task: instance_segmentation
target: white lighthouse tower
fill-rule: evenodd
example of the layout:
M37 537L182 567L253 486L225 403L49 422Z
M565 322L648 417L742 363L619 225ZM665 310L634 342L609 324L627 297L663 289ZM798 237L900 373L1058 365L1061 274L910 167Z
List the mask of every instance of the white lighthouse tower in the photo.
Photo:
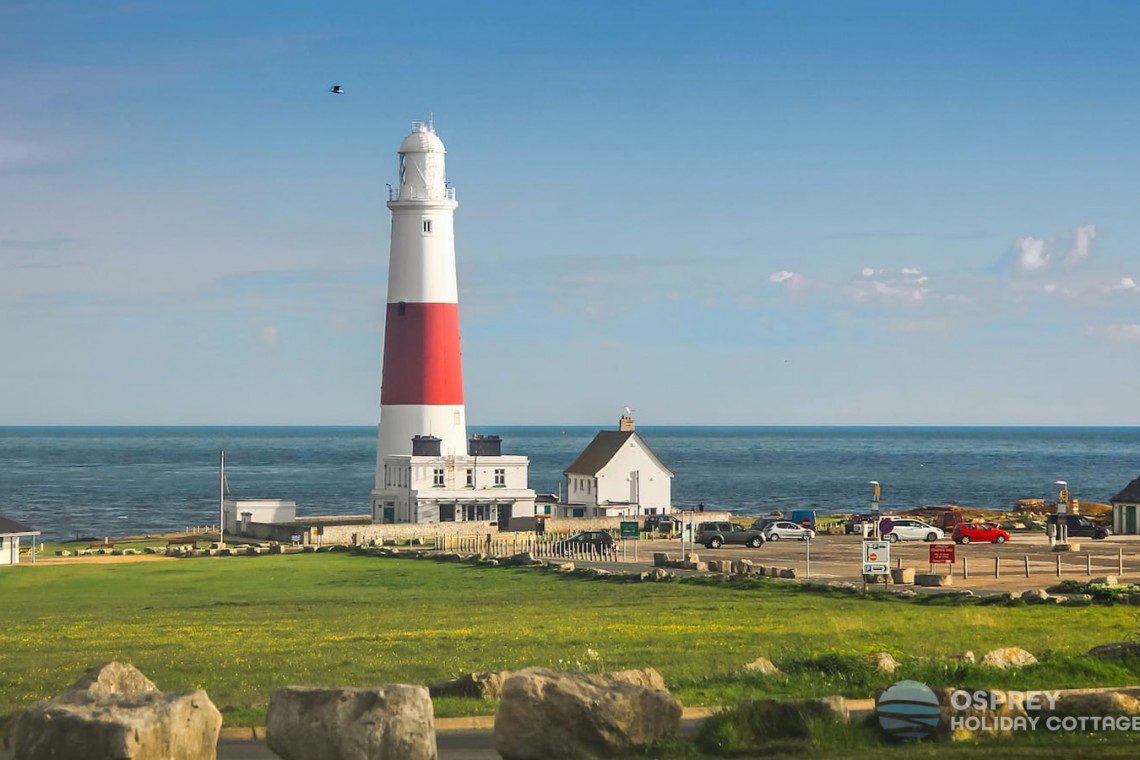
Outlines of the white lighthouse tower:
M445 179L445 149L431 122L413 122L412 131L399 147L398 187L390 189L388 206L392 214L391 240L375 487L372 493L373 520L384 522L496 521L505 525L512 516L533 512L534 492L527 487L527 457L502 455L498 436L467 438L462 376L453 217L457 205L454 192Z
M431 123L413 122L413 129L400 146L398 166L399 186L391 190L388 206L392 213L391 240L378 450L378 471L385 455L412 453L413 436L439 437L442 455L466 454L466 423L463 397L453 219L456 203L454 189L447 186L445 171L445 150Z

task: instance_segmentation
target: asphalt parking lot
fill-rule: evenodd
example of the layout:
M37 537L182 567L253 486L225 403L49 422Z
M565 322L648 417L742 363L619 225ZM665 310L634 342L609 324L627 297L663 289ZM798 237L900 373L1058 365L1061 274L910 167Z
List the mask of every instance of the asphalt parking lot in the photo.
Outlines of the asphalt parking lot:
M1140 536L1114 536L1104 540L1075 539L1070 543L1079 544L1079 551L1053 552L1043 532L1013 532L1008 543L955 545L955 565L935 565L936 572L953 574L953 588L1002 591L1045 587L1058 582L1057 559L1061 562L1061 578L1085 579L1112 575L1124 580L1140 581ZM760 564L794 568L798 579L829 581L838 580L861 583L861 538L856 535L821 535L810 542L787 540L766 543L757 550L741 546L726 546L714 550L697 545L695 549L701 559L749 559ZM930 544L920 541L903 541L890 546L891 567L910 567L928 573ZM668 552L674 559L681 556L680 539L641 540L637 546L638 565L651 566L653 552ZM631 542L626 542L625 557L632 561ZM1118 571L1122 553L1125 573ZM1025 577L1026 557L1029 565L1029 577ZM951 544L950 539L938 543Z

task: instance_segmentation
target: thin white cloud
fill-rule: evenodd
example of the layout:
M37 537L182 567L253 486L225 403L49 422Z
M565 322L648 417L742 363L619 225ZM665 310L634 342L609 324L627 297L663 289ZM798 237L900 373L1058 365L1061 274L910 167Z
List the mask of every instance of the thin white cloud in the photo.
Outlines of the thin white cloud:
M912 303L924 301L931 291L927 286L930 279L915 268L904 268L894 272L885 269L877 270L866 268L862 270L863 279L855 281L852 285L851 296L857 302L865 302L873 300L880 300L899 303Z
M1074 266L1088 259L1092 252L1092 244L1097 235L1097 227L1093 224L1088 224L1077 227L1074 231L1074 241L1073 246L1066 255L1065 260L1066 266Z
M1018 270L1025 273L1031 273L1043 270L1048 267L1052 254L1050 250L1050 242L1043 239L1030 236L1019 238L1014 242L1014 248Z
M785 284L792 286L802 283L804 279L803 275L793 272L782 270L771 274L768 279L770 283Z
M1118 323L1098 327L1090 328L1090 332L1094 334L1099 335L1110 340L1129 343L1140 342L1140 323Z
M1118 283L1108 288L1109 291L1130 291L1137 290L1138 286L1134 279L1131 277L1122 277Z

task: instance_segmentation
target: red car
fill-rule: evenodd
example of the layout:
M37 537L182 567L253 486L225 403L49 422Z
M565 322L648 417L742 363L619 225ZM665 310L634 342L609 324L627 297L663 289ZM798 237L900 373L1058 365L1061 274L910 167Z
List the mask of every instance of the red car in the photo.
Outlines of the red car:
M990 523L978 522L965 522L957 524L952 533L953 540L960 544L967 544L976 541L988 542L1001 544L1009 540L1010 536L1008 532Z

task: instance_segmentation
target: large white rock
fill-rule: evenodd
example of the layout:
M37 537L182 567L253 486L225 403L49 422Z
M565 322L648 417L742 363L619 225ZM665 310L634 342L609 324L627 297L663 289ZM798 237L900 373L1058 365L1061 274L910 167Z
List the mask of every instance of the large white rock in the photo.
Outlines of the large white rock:
M13 760L214 760L222 721L221 715L203 690L181 693L165 693L153 691L86 697L79 693L64 695L61 699L34 705L18 717L12 730Z
M989 651L984 654L981 661L981 665L1001 669L1021 668L1036 664L1038 661L1034 655L1019 647L1007 647Z
M268 748L286 760L437 760L433 710L428 689L422 686L393 684L367 688L310 688L292 687L273 692L268 705L266 726Z
M132 694L158 691L158 687L140 671L132 665L116 662L108 662L91 668L65 691L58 699L65 699L79 696L95 698L118 694Z
M678 729L682 710L680 702L666 691L616 680L607 676L556 672L538 667L513 673L506 681L494 728L496 749L504 760L588 760L628 754L632 749L675 734Z

